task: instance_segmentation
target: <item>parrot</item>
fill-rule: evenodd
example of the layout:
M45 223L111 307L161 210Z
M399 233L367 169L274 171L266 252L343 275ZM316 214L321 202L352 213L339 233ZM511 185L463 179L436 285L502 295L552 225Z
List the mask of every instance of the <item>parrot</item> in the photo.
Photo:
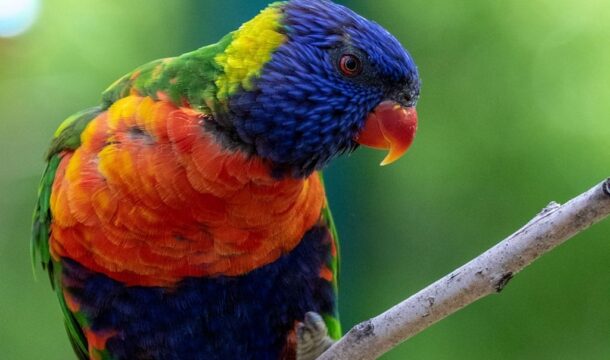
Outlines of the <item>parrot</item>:
M325 193L321 171L334 159L364 146L387 151L382 166L400 159L412 145L419 123L416 108L421 84L414 60L397 39L383 27L330 0L292 0L273 3L218 42L181 55L148 62L120 78L103 92L98 105L71 115L59 127L52 138L34 212L31 246L33 264L43 264L59 302L67 334L78 359L114 360L127 359L314 359L342 335L337 305L339 265L338 237Z

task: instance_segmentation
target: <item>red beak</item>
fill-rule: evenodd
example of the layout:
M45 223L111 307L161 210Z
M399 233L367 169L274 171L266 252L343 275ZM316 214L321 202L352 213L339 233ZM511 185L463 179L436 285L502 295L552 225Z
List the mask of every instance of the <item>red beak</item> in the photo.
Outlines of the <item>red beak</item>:
M410 107L406 108L393 101L384 101L377 106L368 116L365 122L364 128L356 136L354 140L362 145L378 149L389 150L389 153L380 165L384 166L392 163L404 155L411 145L414 139L416 133L418 120L416 111L414 107Z

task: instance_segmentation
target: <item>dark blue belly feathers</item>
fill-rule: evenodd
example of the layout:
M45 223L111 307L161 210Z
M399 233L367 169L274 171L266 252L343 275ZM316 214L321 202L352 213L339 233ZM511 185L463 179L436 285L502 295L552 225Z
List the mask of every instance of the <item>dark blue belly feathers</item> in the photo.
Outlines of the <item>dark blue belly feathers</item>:
M239 277L186 278L174 288L126 286L104 275L87 270L72 260L63 259L63 284L67 292L79 306L79 313L93 333L114 334L106 342L107 353L114 359L181 359L275 359L292 357L292 349L287 349L288 337L297 321L302 320L305 312L312 311L324 314L335 314L335 296L332 283L320 277L320 269L330 261L331 237L326 227L319 226L308 231L298 246L272 263Z

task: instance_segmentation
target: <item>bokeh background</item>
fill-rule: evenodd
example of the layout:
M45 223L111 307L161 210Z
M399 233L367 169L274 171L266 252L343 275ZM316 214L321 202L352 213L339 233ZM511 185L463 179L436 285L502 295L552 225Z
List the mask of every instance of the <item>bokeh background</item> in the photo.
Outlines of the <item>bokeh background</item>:
M424 85L419 108L421 129L411 152L397 164L386 168L376 166L384 154L366 149L334 162L327 172L328 192L342 241L341 313L345 329L378 313L470 259L521 226L551 200L565 201L610 175L610 3L603 0L470 1L424 0L340 1L386 27L408 48L418 63ZM55 298L44 275L38 270L38 281L33 280L28 251L30 217L43 164L42 157L54 129L69 114L97 103L104 88L122 74L152 59L176 55L214 41L257 13L268 2L261 0L190 1L140 0L124 1L40 0L0 0L0 65L0 355L1 359L72 359ZM488 297L438 324L384 356L388 359L610 359L610 221L604 222L551 253L517 276L500 296ZM33 23L18 36L19 24ZM38 11L17 11L38 4Z

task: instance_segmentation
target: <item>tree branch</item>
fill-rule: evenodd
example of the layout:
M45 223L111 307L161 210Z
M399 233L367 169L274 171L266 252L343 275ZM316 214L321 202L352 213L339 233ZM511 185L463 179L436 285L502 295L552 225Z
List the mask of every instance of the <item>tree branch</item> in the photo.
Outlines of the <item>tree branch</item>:
M610 214L610 179L609 179L561 206L553 202L522 228L487 251L466 264L380 315L356 325L341 339L320 356L319 360L355 360L375 359L400 343L415 335L451 314L485 296L501 291L513 277L517 273L544 254L606 217Z

